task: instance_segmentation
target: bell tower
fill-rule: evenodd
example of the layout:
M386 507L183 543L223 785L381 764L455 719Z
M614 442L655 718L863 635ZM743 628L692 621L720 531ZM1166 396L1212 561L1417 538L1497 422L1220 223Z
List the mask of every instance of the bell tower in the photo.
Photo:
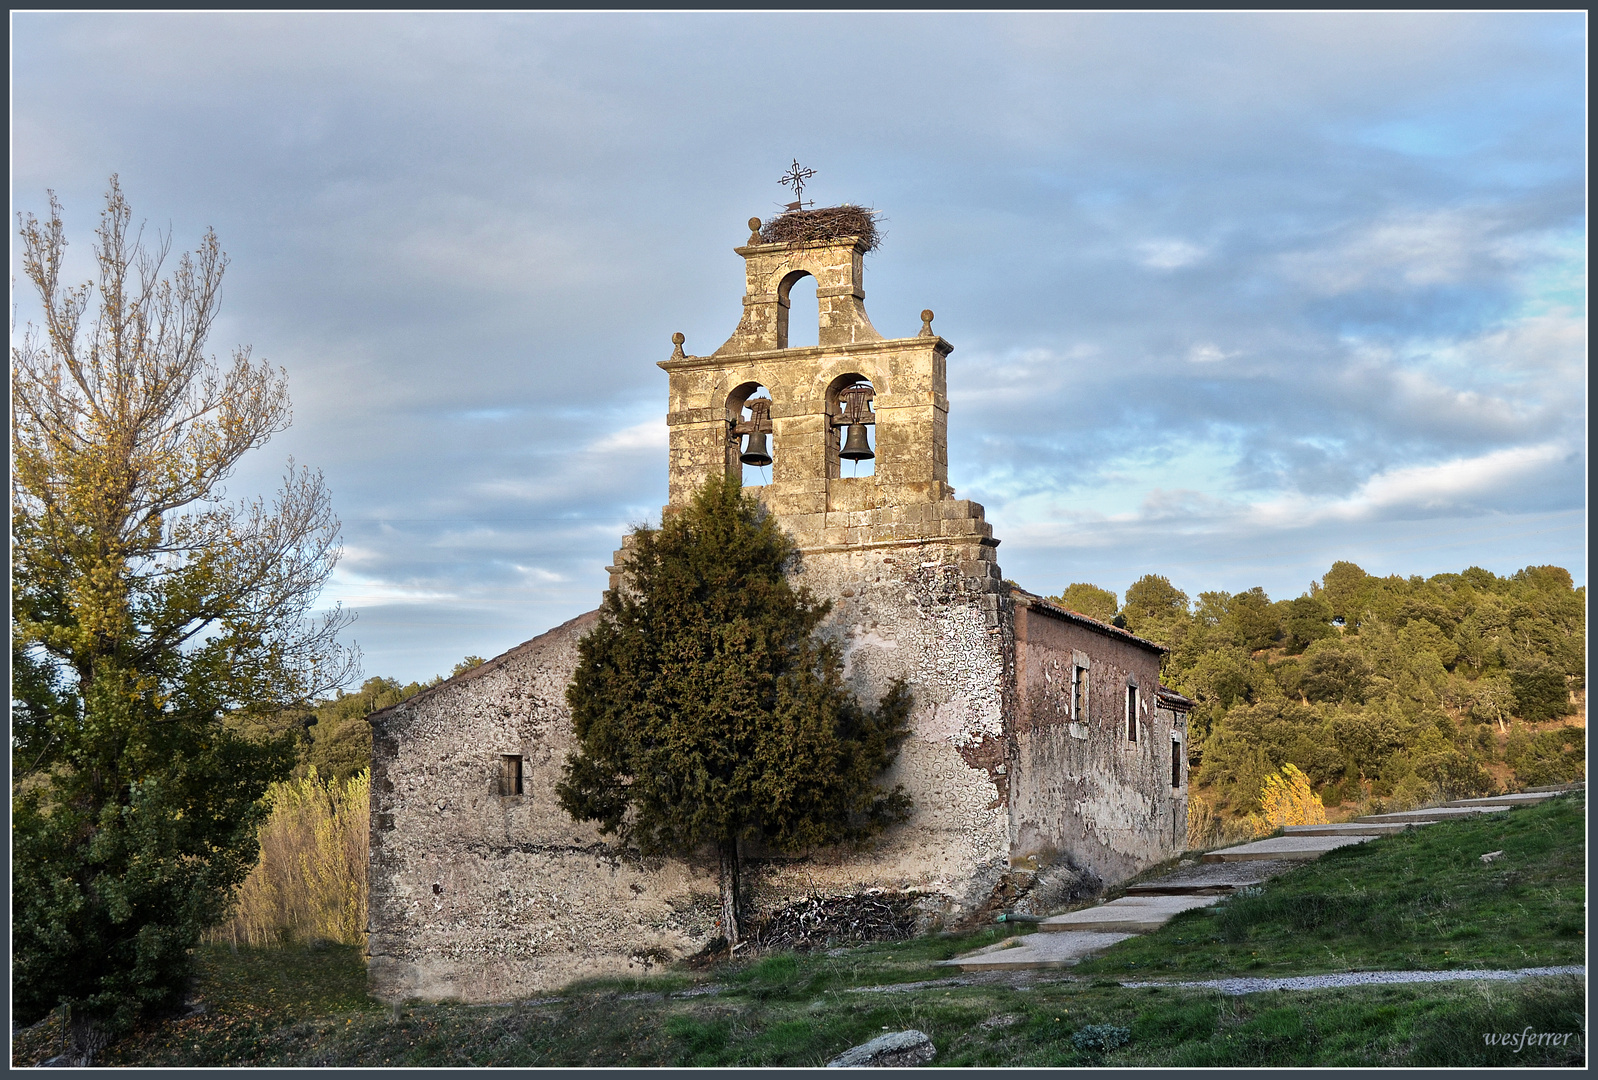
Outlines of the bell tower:
M733 250L745 261L746 282L742 318L728 340L708 356L687 354L682 334L673 334L674 352L658 365L669 374L669 512L684 504L711 474L741 477L743 461L770 466L770 482L752 490L807 554L935 546L939 561L958 563L968 576L999 584L992 532L980 504L957 499L948 483L946 366L953 347L932 330L933 311L922 311L919 334L885 339L874 327L864 307L863 259L872 241L857 230L773 243L762 237L757 217L746 244ZM789 348L790 290L805 276L815 278L819 313L817 346ZM849 476L843 461L871 461L872 475Z

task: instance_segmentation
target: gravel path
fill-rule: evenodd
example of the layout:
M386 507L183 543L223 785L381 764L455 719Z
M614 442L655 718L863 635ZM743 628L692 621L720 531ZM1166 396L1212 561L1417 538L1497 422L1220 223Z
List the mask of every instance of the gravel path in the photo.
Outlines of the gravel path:
M1230 978L1214 980L1171 982L1164 981L1124 982L1122 986L1130 988L1170 986L1212 988L1229 995L1238 995L1273 990L1304 990L1366 985L1488 980L1513 980L1537 976L1560 975L1585 975L1585 967L1580 965L1501 970L1401 971L1380 971L1279 978Z

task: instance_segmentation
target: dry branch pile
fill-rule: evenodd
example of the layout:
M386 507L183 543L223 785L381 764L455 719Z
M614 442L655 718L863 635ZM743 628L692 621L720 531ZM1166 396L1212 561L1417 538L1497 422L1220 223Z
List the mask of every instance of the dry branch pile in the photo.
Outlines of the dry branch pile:
M903 893L884 892L837 896L811 896L773 912L756 933L758 945L762 948L804 950L857 942L908 939L916 933L917 913L914 897Z
M857 236L863 240L867 251L876 250L882 237L877 225L880 215L870 208L844 205L806 210L788 211L765 222L760 229L761 240L766 243L797 243Z

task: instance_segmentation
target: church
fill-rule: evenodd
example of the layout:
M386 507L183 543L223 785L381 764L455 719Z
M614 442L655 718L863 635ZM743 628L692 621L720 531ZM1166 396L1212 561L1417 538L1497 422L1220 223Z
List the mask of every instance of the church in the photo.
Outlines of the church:
M756 916L812 895L847 896L877 890L913 896L921 928L965 926L1006 907L1042 913L1115 884L1185 848L1187 700L1159 685L1161 646L1054 604L1003 579L995 535L979 503L959 498L948 482L946 369L954 347L935 332L930 309L910 337L883 338L866 314L862 261L876 241L869 212L840 206L749 221L742 317L730 338L710 355L689 355L677 333L667 372L669 514L713 475L764 475L752 491L800 547L798 582L834 604L822 629L842 650L846 680L862 701L875 703L897 677L913 694L912 732L883 783L904 785L915 809L865 849L820 849L793 858L752 854L745 871L744 902ZM644 857L561 810L553 793L574 738L565 693L594 610L372 717L369 979L377 998L506 1001L597 975L622 974L699 951L716 936L717 864L713 850L683 859ZM819 322L818 345L789 348L790 290L804 277L814 278ZM611 587L625 574L626 543L611 566Z

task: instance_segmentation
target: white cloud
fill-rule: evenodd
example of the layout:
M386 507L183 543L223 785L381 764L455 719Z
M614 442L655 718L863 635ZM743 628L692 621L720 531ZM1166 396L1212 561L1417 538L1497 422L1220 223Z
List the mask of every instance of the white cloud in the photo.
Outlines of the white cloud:
M1339 499L1319 500L1297 494L1254 504L1248 515L1257 524L1274 527L1336 521L1349 522L1370 519L1385 511L1402 510L1427 514L1450 509L1466 509L1477 500L1487 499L1515 485L1534 482L1539 473L1572 454L1572 448L1558 442L1508 448L1473 457L1462 457L1435 464L1397 468L1369 477L1353 495Z
M1173 270L1193 265L1203 259L1207 253L1205 249L1179 239L1161 239L1142 243L1138 247L1142 265L1158 270Z
M1446 209L1436 211L1397 213L1332 234L1326 246L1285 254L1280 262L1284 273L1323 294L1336 295L1368 287L1401 285L1413 288L1460 283L1491 271L1505 269L1525 255L1521 245L1505 238L1501 214L1486 208Z
M642 451L665 450L668 444L668 429L664 419L652 419L614 432L590 444L587 449L590 453L630 453Z

